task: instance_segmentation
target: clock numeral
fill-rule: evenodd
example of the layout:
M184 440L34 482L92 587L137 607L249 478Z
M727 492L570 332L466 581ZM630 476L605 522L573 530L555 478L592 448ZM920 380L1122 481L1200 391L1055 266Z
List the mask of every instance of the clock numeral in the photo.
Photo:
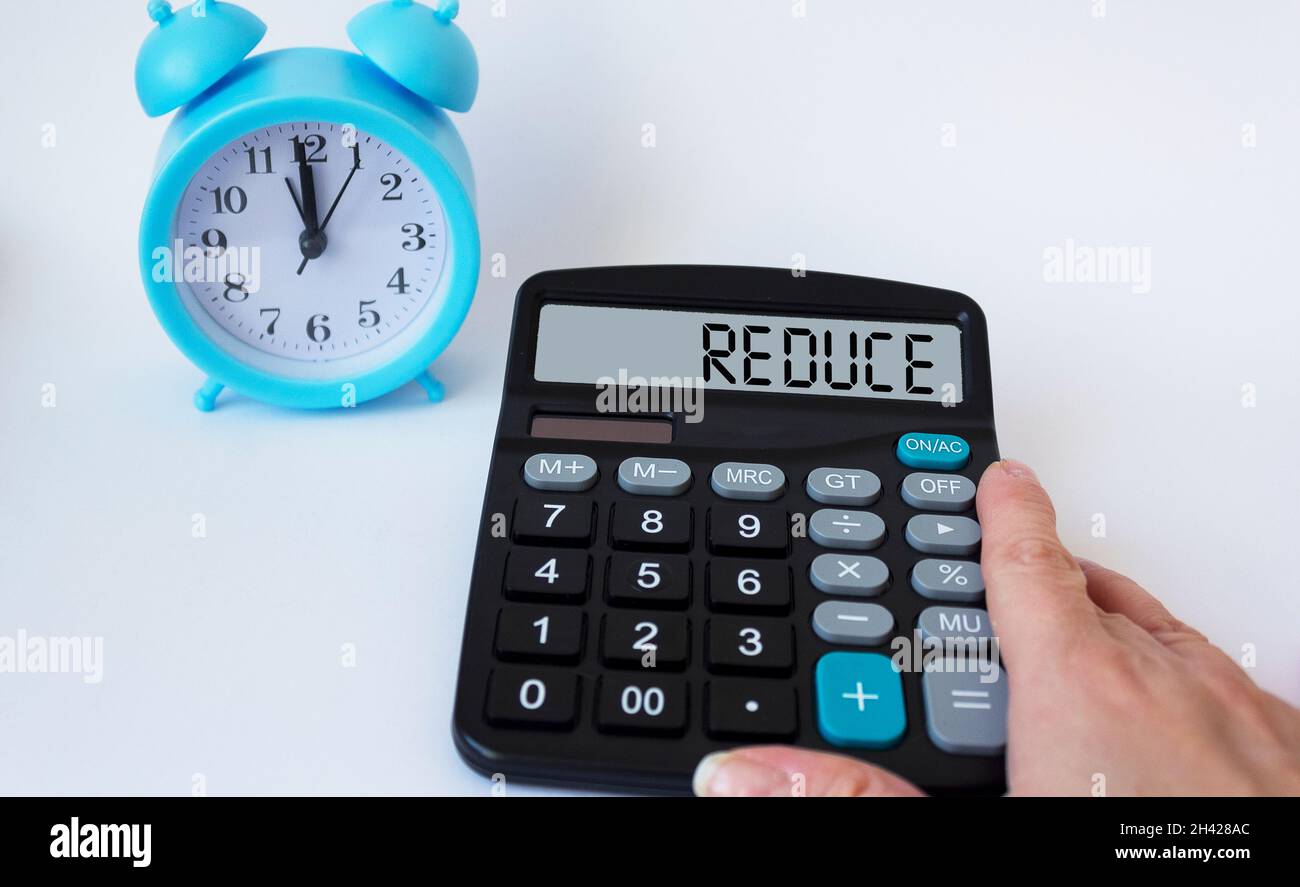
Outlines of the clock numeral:
M388 187L388 191L384 195L382 199L385 201L399 201L403 199L403 195L398 192L402 182L401 176L395 173L388 173L381 176L380 182L383 186Z
M219 257L225 253L228 243L226 235L218 229L212 228L204 231L201 237L201 241L204 245L206 254L211 258L215 258Z
M409 223L402 226L402 233L408 235L409 239L403 242L402 248L407 251L416 252L422 250L428 245L428 241L424 236L425 230L423 226L417 223Z
M325 324L331 320L328 315L320 314L311 316L308 321L306 327L306 334L311 341L318 344L325 342L331 337L331 331Z
M275 332L275 327L281 313L281 309L277 308L264 308L260 310L259 314L263 316L269 313L274 314L266 328L266 334L274 336Z
M399 295L405 295L410 286L406 281L404 268L399 268L390 279L387 285L388 288L395 289Z
M368 301L361 301L359 304L359 326L366 328L374 328L380 323L380 314L375 310L366 307L377 303L373 300Z
M247 207L247 196L245 191L237 186L226 189L216 188L212 192L215 204L214 212L219 215L228 212L235 214L241 214Z
M225 288L223 295L226 300L235 303L240 303L246 301L249 296L246 286L247 282L243 275L236 273L230 273L224 280ZM232 296L232 292L240 294L238 298Z
M249 162L248 174L252 175L263 174L273 174L271 147L269 146L259 150L250 146L245 152ZM259 157L263 162L259 164Z
M327 156L322 154L326 146L326 140L324 136L319 134L313 134L302 138L295 136L290 140L294 146L294 152L295 162L318 163L327 163Z

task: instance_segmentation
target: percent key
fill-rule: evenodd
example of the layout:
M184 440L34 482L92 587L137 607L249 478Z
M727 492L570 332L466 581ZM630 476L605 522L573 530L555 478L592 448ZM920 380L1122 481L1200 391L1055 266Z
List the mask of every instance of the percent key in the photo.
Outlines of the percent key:
M911 584L916 592L933 600L971 603L978 602L983 596L985 587L979 564L965 561L937 559L927 559L918 562L912 571Z

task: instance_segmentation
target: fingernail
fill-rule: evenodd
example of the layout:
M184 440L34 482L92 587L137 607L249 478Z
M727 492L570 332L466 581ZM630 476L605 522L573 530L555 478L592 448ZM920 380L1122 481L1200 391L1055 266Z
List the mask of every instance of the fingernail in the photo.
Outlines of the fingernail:
M784 771L729 752L717 752L702 758L695 771L692 786L695 794L700 797L756 797L786 795L790 794L790 781Z
M1020 478L1022 477L1037 480L1036 474L1029 466L1022 462L1010 459L1003 459L1001 463L1003 471L1009 476Z

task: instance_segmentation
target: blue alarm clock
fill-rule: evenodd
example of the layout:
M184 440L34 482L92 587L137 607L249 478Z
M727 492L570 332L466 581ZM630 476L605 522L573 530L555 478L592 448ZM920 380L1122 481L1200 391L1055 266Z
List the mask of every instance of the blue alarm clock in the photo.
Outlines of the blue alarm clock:
M471 164L462 141L443 109L467 112L477 93L478 65L472 45L453 21L460 4L444 0L435 9L409 0L386 0L362 10L348 25L348 35L361 54L322 48L295 48L247 57L267 31L261 19L235 4L205 0L175 11L165 0L151 0L147 11L157 24L140 49L134 79L145 112L153 117L181 109L166 131L141 221L140 259L151 307L174 344L209 377L194 399L200 410L211 410L223 388L277 405L308 408L347 407L382 395L415 379L435 402L444 392L428 368L451 341L468 312L478 278L480 255Z

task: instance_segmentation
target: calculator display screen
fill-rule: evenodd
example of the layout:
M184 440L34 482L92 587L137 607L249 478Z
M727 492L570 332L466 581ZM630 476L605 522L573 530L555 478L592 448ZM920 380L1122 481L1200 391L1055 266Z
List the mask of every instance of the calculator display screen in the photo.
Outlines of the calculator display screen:
M537 381L629 386L694 384L711 389L957 403L962 401L961 328L951 324L731 313L547 303L541 308L534 375Z

